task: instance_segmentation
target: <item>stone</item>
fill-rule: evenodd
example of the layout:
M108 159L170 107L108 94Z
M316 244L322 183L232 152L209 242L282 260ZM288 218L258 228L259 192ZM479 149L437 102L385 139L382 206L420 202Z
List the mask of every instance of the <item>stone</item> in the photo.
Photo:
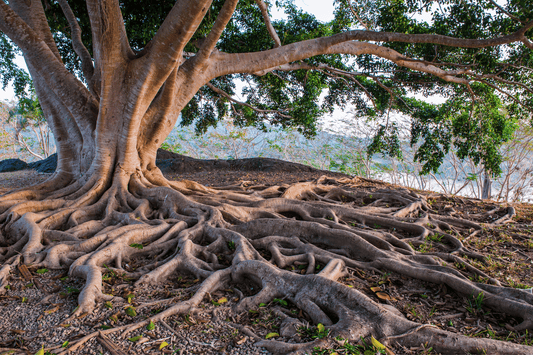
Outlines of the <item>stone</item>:
M25 162L19 159L8 159L0 161L0 173L3 172L9 172L23 170L28 168L28 164Z
M57 153L50 155L48 158L34 162L28 164L28 167L37 171L41 173L52 173L56 170L57 164Z

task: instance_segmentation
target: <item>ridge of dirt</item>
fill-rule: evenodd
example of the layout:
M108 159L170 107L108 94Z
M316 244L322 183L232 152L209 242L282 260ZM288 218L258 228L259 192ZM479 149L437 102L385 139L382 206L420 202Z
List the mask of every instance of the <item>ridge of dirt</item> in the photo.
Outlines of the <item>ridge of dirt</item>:
M37 269L29 266L30 278L25 278L18 269L12 274L8 292L0 297L0 353L15 348L14 353L33 354L43 345L52 354L65 350L62 346L93 332L139 321L163 309L167 303L187 299L192 295L199 280L177 275L175 279L161 286L133 290L131 281L110 273L104 283L105 291L123 297L123 303L101 304L96 312L65 323L65 319L74 311L81 282L70 280L63 271ZM254 346L254 334L263 339L270 333L279 333L281 321L276 312L280 308L288 312L298 312L294 306L278 300L237 315L231 308L239 297L234 290L224 290L210 295L203 301L200 313L185 317L170 317L165 324L157 323L153 329L139 329L123 338L121 333L109 335L107 343L102 337L90 340L73 354L114 354L110 349L120 354L158 354L165 353L188 354L260 354L269 352ZM524 344L533 345L533 336L526 332L513 332L511 327L518 323L515 319L484 307L482 302L462 296L443 286L436 285L390 273L358 272L339 281L364 293L377 302L394 306L408 319L432 324L442 329L476 337L487 337ZM192 180L208 186L225 186L280 185L313 180L325 174L332 177L347 177L343 174L320 171L303 165L263 158L218 162L213 160L203 161L166 152L158 153L158 160L174 161L164 175L171 180ZM486 266L471 260L473 264L508 286L526 289L533 286L533 204L512 204L518 213L514 221L532 226L524 232L515 230L511 223L495 229L484 229L480 234L460 238L466 246L490 258L491 262ZM432 209L440 214L466 217L503 206L508 204L450 196L424 191L416 191L427 197ZM50 175L23 171L0 174L0 193L44 180ZM405 188L374 180L357 178L355 190L374 191L384 188L401 189ZM312 354L354 354L341 342L327 338L325 345ZM422 344L415 348L394 348L395 354L436 354ZM307 340L316 333L312 326L308 331L301 330L301 340ZM128 307L135 307L135 316L123 314ZM300 265L286 268L293 272L300 272ZM417 246L417 251L426 248L431 251L430 244ZM196 170L178 167L191 164ZM386 298L376 292L376 287L386 294ZM162 342L170 344L160 350Z

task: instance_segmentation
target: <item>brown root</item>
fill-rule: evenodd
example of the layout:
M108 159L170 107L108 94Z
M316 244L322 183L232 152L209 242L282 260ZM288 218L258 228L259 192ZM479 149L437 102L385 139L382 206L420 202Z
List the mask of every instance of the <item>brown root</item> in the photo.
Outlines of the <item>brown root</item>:
M389 272L448 287L467 297L484 296L485 305L523 321L516 329L533 329L533 296L525 292L504 287L496 280L469 263L468 258L484 261L483 256L465 247L459 236L472 235L472 230L479 231L485 226L475 218L492 218L491 226L509 222L515 213L514 209L492 211L470 220L434 213L424 196L405 190L354 191L355 180L336 181L326 178L287 187L237 186L228 189L210 188L188 181L178 183L166 181L159 172L151 171L108 181L89 177L83 183L74 182L54 192L44 183L37 192L19 191L1 199L2 216L0 288L6 284L10 270L21 262L54 269L69 269L70 276L86 280L78 299L79 306L72 317L92 312L98 303L116 298L103 292L102 281L103 273L112 272L136 279L135 287L163 283L177 273L192 275L203 281L190 299L173 304L173 300L144 305L170 304L166 310L138 324L118 328L126 334L153 321L157 322L174 315L184 315L194 311L206 296L215 291L246 283L253 283L259 291L241 299L235 311L242 311L277 298L289 301L302 311L312 323L326 325L333 335L352 341L373 337L390 346L416 346L425 342L441 353L477 352L482 349L495 354L530 354L530 348L516 344L449 333L432 326L409 321L391 305L377 303L364 294L337 281L354 270L382 273ZM325 339L304 343L288 343L262 340L257 344L277 353L302 353L322 344ZM283 329L301 324L298 319L284 315ZM73 350L92 337L109 332L89 334L72 345ZM136 270L130 270L124 265L135 260L144 260ZM303 266L301 274L283 270L294 265ZM476 283L468 278L487 278L487 283ZM423 246L432 250L416 251ZM450 265L460 265L460 271ZM317 274L317 265L323 266Z

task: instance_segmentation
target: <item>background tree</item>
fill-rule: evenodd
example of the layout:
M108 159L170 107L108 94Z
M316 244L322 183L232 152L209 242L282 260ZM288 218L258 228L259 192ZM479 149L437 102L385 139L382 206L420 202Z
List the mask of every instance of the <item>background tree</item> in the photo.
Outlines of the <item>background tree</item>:
M19 98L18 102L9 110L9 115L5 120L3 130L7 135L12 137L11 141L21 149L21 151L28 153L31 158L41 160L46 158L55 152L55 148L51 131L40 107L37 97L33 95L30 97L25 97Z
M194 297L151 317L152 322L195 308L207 292L249 279L262 291L241 301L238 310L278 297L285 297L307 313L313 321L330 327L331 331L352 340L372 335L388 344L393 340L409 347L429 342L438 352L477 351L524 354L531 352L527 346L457 335L409 321L357 291L334 282L350 268L379 269L446 285L467 296L485 295L485 304L524 321L515 330L533 329L533 295L507 288L471 265L465 267L474 275L485 277L493 284L475 283L447 264L469 265L462 257L483 258L465 247L454 234L482 228L477 222L439 217L432 213L423 197L405 192L382 191L370 209L342 205L343 201L362 197L322 178L317 183L243 191L211 189L189 181L168 182L155 165L156 151L181 115L185 124L195 123L200 133L228 114L233 116L237 125L263 125L265 121L285 127L297 127L307 135L315 133L317 116L353 102L361 114L386 118L393 110L406 111L422 109L424 104L407 98L410 92L437 93L453 99L460 111L460 99L476 101L493 88L507 111L514 116L533 106L530 85L533 23L529 1L511 1L503 7L492 2L452 1L436 5L431 1L338 1L334 21L323 24L288 1L277 2L287 14L287 20L271 21L266 2L187 0L164 2L102 0L42 2L37 0L0 2L0 29L23 53L43 112L57 141L58 169L45 183L1 197L2 251L0 276L5 284L10 268L20 263L31 263L49 268L69 268L70 276L86 279L75 315L93 311L97 302L114 298L102 292L102 272L109 269L137 280L136 285L158 283L180 269L204 280ZM421 255L409 245L436 234L443 236L445 253ZM395 125L388 122L378 132L391 152L398 148ZM280 352L307 348L315 343L293 345L270 341L263 345ZM281 269L296 260L308 260L307 275L294 274ZM234 98L236 79L246 83L243 102ZM131 272L123 264L131 259L143 260L143 266ZM431 13L432 22L419 21L411 14ZM231 253L230 267L218 261L220 253ZM512 207L493 223L502 223L514 215ZM367 224L379 224L385 231L369 232ZM466 147L474 152L487 146L482 142ZM260 251L268 249L273 261L265 260ZM315 275L315 262L327 265ZM465 117L468 123L477 115Z

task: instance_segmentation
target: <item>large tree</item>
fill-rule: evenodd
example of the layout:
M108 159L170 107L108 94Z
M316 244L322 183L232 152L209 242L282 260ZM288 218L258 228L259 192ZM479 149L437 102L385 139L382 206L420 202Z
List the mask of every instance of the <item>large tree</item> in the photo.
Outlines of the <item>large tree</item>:
M449 287L466 296L484 295L484 303L523 321L515 330L533 329L533 295L506 287L468 263L464 256L484 260L482 256L465 248L456 235L482 229L481 223L436 215L422 196L403 191L356 195L324 179L287 188L212 189L190 181L169 182L155 165L156 152L181 116L185 124L196 123L199 133L229 114L241 125L270 123L296 127L308 134L314 133L316 118L335 107L353 104L361 115L387 118L391 110L410 113L417 121L413 137L425 139L420 156L426 155L432 169L454 135L467 151L490 162L492 144L471 138L475 129L493 138L496 131L504 132L509 118L533 107L530 82L533 65L533 13L529 0L511 0L504 5L493 1L336 1L335 20L323 24L288 1L277 3L286 11L286 20L270 20L269 5L261 0L180 0L176 2L97 0L78 1L0 0L1 49L11 55L16 46L24 56L43 111L55 137L58 153L58 170L44 183L4 195L0 200L2 285L14 266L24 263L55 269L69 268L70 276L86 279L75 315L93 311L97 302L112 298L102 292L102 273L109 269L136 279L136 285L159 283L178 271L192 274L203 280L195 296L152 317L154 321L193 310L208 292L247 280L262 290L240 301L239 310L279 297L288 299L315 321L350 340L373 336L386 344L400 343L412 347L424 342L445 353L485 351L503 354L529 354L531 347L485 339L466 337L406 320L397 311L335 281L346 273L348 268L392 272ZM393 123L385 123L374 149L391 151L397 143ZM450 100L440 108L408 97L411 92L443 95ZM421 254L411 246L429 238L441 245L442 252ZM273 350L289 352L309 345L270 341L263 344ZM296 261L308 262L307 274L301 276L282 269ZM375 203L361 208L344 202L363 197ZM235 100L235 81L243 82L245 101ZM131 259L143 260L143 266L130 272L123 265ZM449 265L456 263L475 279L486 278L487 283L473 281ZM492 225L507 221L515 211L511 208ZM447 123L451 112L458 117L456 130ZM316 262L327 265L315 275ZM381 225L378 231L368 230L374 224ZM229 253L228 263L218 260Z

